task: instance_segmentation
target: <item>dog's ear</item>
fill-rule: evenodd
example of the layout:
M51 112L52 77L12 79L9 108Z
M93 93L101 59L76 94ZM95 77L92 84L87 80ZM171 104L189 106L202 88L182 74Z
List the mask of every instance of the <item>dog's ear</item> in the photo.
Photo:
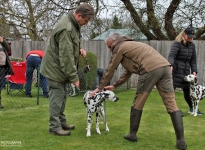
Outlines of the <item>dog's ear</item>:
M109 92L110 91L104 91L103 93L105 96L106 97L110 95Z

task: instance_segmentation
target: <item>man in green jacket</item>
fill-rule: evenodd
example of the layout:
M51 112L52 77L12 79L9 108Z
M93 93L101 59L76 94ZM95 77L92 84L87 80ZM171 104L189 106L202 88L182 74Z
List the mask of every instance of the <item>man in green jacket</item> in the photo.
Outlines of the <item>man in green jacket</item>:
M124 83L130 78L133 73L139 75L134 104L131 108L130 117L130 132L123 137L132 142L138 141L136 134L138 130L140 123L143 108L146 101L155 84L157 88L165 106L167 110L171 117L172 122L175 130L177 140L176 144L176 148L185 150L187 146L184 137L184 131L182 117L182 112L178 108L176 104L174 91L173 86L170 64L164 57L153 48L145 43L133 41L132 39L128 37L122 36L116 33L112 33L114 34L109 35L106 41L108 47L112 53L112 57L110 62L99 84L99 87L94 90L90 95L91 98L96 92L98 92L103 89L109 90L113 90L118 87ZM125 71L119 79L113 85L107 86L105 85L111 80L113 76L115 71L120 63L125 69Z
M81 35L80 32L81 26L86 25L94 16L94 10L89 4L85 3L80 5L76 8L74 12L71 11L58 22L53 30L50 38L49 43L42 61L40 70L41 74L48 78L49 94L49 108L50 116L49 120L50 122L49 129L49 133L58 135L62 136L66 136L70 135L70 132L64 130L70 130L75 128L75 126L66 124L66 117L64 111L66 103L67 91L67 84L73 83L77 87L79 87L79 80L77 72L77 67L80 55L85 58L86 54L86 50L80 48L80 39Z

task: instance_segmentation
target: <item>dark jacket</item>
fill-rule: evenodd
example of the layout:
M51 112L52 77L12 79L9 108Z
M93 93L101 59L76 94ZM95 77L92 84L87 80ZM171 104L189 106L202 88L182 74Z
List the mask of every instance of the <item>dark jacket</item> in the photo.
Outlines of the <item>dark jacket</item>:
M71 83L75 82L79 80L77 72L77 65L79 60L80 52L80 27L73 15L72 12L68 12L70 13L65 16L56 24L54 30L53 28L52 34L50 38L49 43L43 58L42 61L40 70L41 74L48 78L57 82L64 83Z
M10 61L8 54L9 50L10 52L10 47L6 41L4 39L2 43L1 41L1 44L4 49L4 51L6 55L6 65L4 66L0 66L3 67L5 68L5 75L9 74L13 74L13 71L11 66Z
M184 76L185 76L191 73L196 72L197 74L197 62L196 57L195 44L192 42L190 42L185 45L181 42L174 41L174 43L172 44L170 52L168 58L169 63L171 64L173 68L173 73L172 71L173 77L173 81L174 87L183 88L189 88L189 86L190 86L188 82L184 81Z
M132 73L142 75L146 73L165 66L170 66L170 63L159 53L153 48L150 46L144 43L140 42L132 41L132 39L126 37L118 36L113 44L112 51L112 57L110 62L102 78L98 88L99 88L101 91L112 78L119 64L120 64L126 69L125 71L119 79L113 84L116 88L123 84L124 83L131 77Z

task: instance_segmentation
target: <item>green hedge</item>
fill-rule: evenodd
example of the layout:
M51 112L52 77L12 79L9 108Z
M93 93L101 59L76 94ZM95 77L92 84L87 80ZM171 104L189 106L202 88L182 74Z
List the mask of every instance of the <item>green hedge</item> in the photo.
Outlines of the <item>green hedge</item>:
M12 58L11 56L10 61L23 62L23 59L21 58Z
M87 52L87 54L85 58L81 57L80 56L78 69L79 73L80 83L80 87L81 91L84 90L91 90L95 88L96 84L97 68L97 57L94 53L90 52ZM85 73L85 67L88 65L90 65L90 69L91 68L89 72Z

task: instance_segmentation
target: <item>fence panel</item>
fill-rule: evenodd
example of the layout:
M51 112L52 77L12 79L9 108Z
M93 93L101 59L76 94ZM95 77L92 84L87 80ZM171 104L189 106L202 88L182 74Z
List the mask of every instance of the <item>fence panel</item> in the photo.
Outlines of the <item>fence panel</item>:
M16 96L9 95L7 92L6 86L2 90L2 103L5 107L5 109L32 106L36 105L37 100L37 90L36 83L37 75L36 70L33 75L32 92L33 97L28 100L28 99L25 95L25 94L20 93L16 94ZM106 69L110 60L111 56L111 52L110 51L107 47L104 41L81 41L81 47L87 50L96 54L98 61L98 68L102 69ZM40 49L45 51L48 44L48 42L46 41L12 41L11 43L12 55L11 57L16 58L21 58L25 61L26 54L30 51L36 49ZM198 68L198 80L199 84L205 86L205 67L204 63L205 57L205 41L194 41L196 47L196 51ZM144 43L146 43L154 48L160 53L167 59L173 41L158 41L154 40L152 41L144 41ZM122 88L126 89L127 87L128 86L132 88L136 88L137 84L137 81L139 76L135 74L133 74L129 80L119 88L120 92ZM94 83L94 84L87 89L86 90L90 90L90 88L95 88L97 83L98 83L98 77L93 77L89 76L87 80L87 82L85 78L81 83L81 87L85 90L86 84L90 83L88 80L96 81ZM124 68L120 65L119 65L115 72L115 73L110 83L112 84L114 82L123 74L124 70ZM45 102L47 103L47 101L41 99L40 104L41 104ZM40 99L41 97L43 98L44 97L40 95ZM8 85L9 84L5 84L3 85Z
M111 54L104 41L81 41L81 47L97 55L98 61L98 68L106 69L108 64L110 60ZM48 43L47 41L13 41L11 42L12 52L12 57L19 58L23 58L23 60L25 60L25 56L27 52L33 49L40 49L45 50ZM196 46L197 56L198 72L198 76L199 84L205 86L205 68L204 64L205 56L205 41L194 41L194 42ZM143 42L148 44L154 48L166 58L167 58L173 41L159 41L153 40L151 41L145 41ZM131 87L135 88L137 84L138 75L133 75L130 80L131 84L130 83ZM118 71L116 72L122 72L124 71L122 67L118 67ZM118 76L118 75L113 76L113 81L115 81Z
M199 84L204 86L205 84L205 67L204 63L205 57L205 41L194 41L196 47L197 63L198 75L197 73L198 78L198 82Z

